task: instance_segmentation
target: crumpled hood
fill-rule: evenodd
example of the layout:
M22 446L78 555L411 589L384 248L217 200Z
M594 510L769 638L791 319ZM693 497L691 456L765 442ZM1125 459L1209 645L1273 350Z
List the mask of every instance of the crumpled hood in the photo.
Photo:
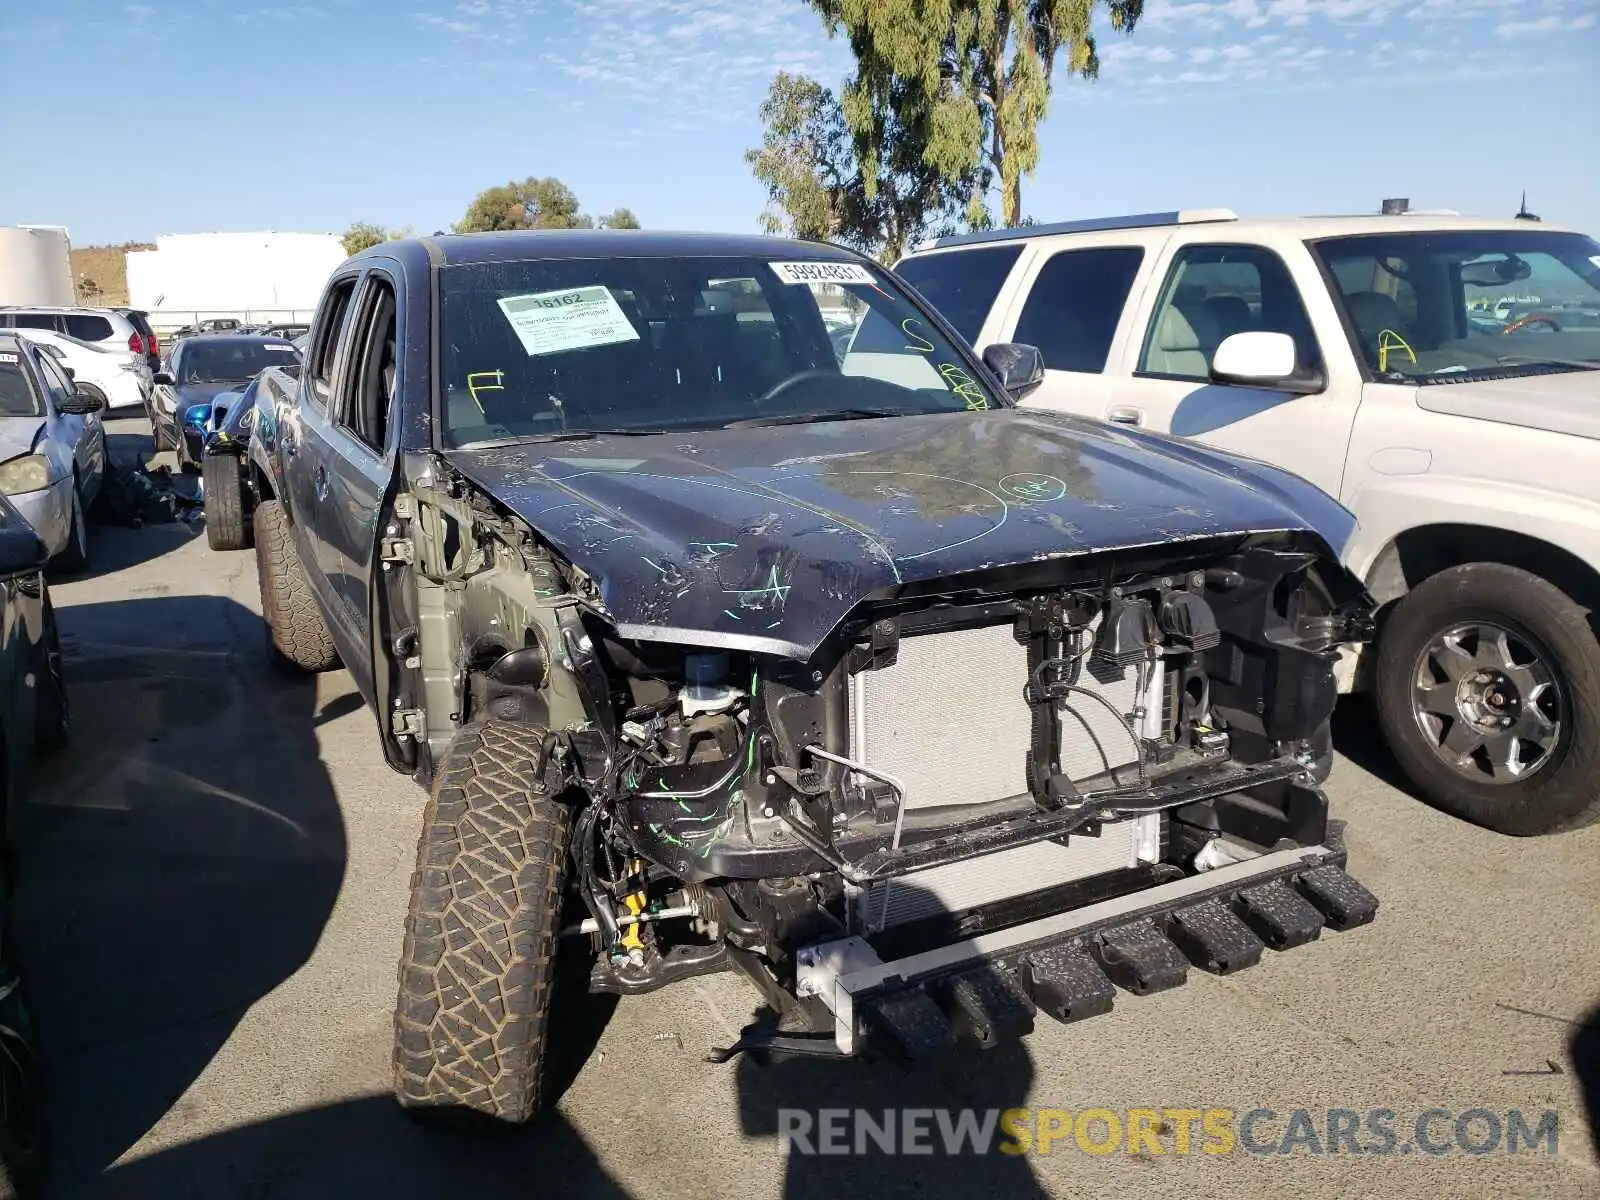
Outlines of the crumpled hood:
M1600 440L1600 370L1576 370L1568 372L1473 382L1431 384L1418 389L1418 405L1426 410Z
M45 418L36 416L0 416L0 463L31 452L45 424Z
M1337 554L1354 528L1351 515L1310 484L1274 468L1172 439L1046 412L998 411L706 431L445 452L454 467L517 513L600 585L602 599L623 637L711 644L807 659L857 602L907 584L1065 556L1217 536L1281 530L1312 531Z

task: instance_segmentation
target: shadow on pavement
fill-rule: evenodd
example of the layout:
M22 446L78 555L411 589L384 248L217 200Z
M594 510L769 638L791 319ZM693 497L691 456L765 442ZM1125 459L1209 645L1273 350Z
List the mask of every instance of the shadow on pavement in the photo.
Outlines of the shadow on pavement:
M52 1180L67 1191L99 1174L157 1123L209 1064L248 1008L295 972L312 952L332 909L346 866L346 839L337 801L314 740L315 681L274 678L259 657L260 622L252 612L222 596L183 596L71 606L60 609L67 685L74 710L73 744L65 755L43 767L18 829L19 882L13 912L40 1029L53 1149ZM204 1187L166 1194L236 1194Z
M558 1111L546 1114L526 1128L491 1134L417 1128L389 1097L372 1097L300 1112L216 1134L138 1160L110 1171L93 1191L95 1197L159 1200L178 1197L272 1197L276 1200L316 1200L368 1196L394 1200L435 1200L457 1196L481 1200L534 1196L560 1197L564 1200L625 1200L627 1194L609 1179L586 1142Z
M1586 1112L1594 1153L1600 1160L1600 1005L1597 1005L1580 1023L1569 1044L1569 1050L1574 1071L1578 1079Z
M1375 701L1368 694L1353 694L1340 697L1331 722L1331 732L1335 749L1363 770L1390 786L1413 798L1418 795L1387 746L1378 723Z
M964 1044L923 1064L907 1067L871 1060L836 1061L798 1058L780 1059L764 1064L745 1054L736 1067L741 1126L745 1136L775 1139L809 1121L810 1146L816 1150L821 1109L864 1110L880 1125L889 1110L898 1122L912 1109L947 1110L950 1122L969 1109L980 1122L991 1112L1026 1106L1034 1072L1030 1055L1020 1039L986 1051ZM1049 1195L1035 1178L1027 1156L999 1152L1006 1136L996 1127L989 1153L948 1152L935 1114L922 1120L930 1154L888 1153L868 1137L862 1140L864 1153L855 1153L853 1127L846 1121L843 1138L853 1152L845 1154L809 1154L779 1147L785 1154L784 1200L834 1200L848 1196L950 1198L988 1196L1024 1199ZM773 1020L769 1009L757 1025Z

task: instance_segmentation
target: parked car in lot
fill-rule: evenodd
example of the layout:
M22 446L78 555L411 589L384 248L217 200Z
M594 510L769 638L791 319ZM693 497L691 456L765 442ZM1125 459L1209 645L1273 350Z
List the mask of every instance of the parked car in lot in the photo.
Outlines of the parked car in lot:
M140 335L148 370L152 373L159 369L160 357L159 339L150 322L148 313L137 309L122 307L111 310L124 316Z
M107 409L138 409L146 407L153 387L153 376L142 358L121 352L108 353L97 346L62 334L36 329L25 329L17 332L41 347L59 363L68 368L79 391L101 400Z
M59 752L67 743L71 716L62 671L59 633L44 574L49 552L35 530L4 494L0 494L0 671L0 736L6 750L0 765L0 842L9 841L11 818L28 795L35 755ZM35 1196L46 1146L32 1021L14 951L6 909L11 890L10 854L0 855L0 1196Z
M1013 405L1042 380L1036 350L995 344L982 361L880 266L841 248L773 239L604 231L486 235L385 242L333 272L296 390L258 408L250 445L255 547L270 654L290 669L347 668L373 711L387 761L429 787L405 936L395 1023L394 1086L403 1105L526 1120L544 1104L553 991L574 976L592 991L640 994L731 964L747 972L801 1031L751 1033L729 1050L923 1054L968 1038L987 1045L1028 1031L1038 1010L1065 1022L1108 1010L1117 986L1142 994L1183 983L1191 965L1221 973L1373 918L1378 902L1350 876L1324 793L1337 645L1369 631L1368 599L1336 557L1354 528L1348 512L1289 472L1173 440ZM869 350L837 361L820 308L844 291Z
M297 363L297 351L284 339L232 334L191 335L172 347L165 369L154 376L155 386L149 412L157 449L175 449L181 468L199 469L204 438L212 425L213 407L231 405L250 380L270 366Z
M60 365L17 331L0 331L0 489L40 536L52 556L63 569L76 572L88 566L87 512L100 488L106 462L106 443L101 417L103 400L79 391Z
M1588 618L1600 598L1600 328L1563 320L1562 309L1513 310L1494 327L1482 298L1530 282L1536 294L1600 298L1600 246L1590 237L1536 223L1418 215L1257 221L1216 210L1073 223L943 238L896 267L976 346L1023 340L1041 346L1047 371L1029 405L1190 438L1291 469L1351 507L1359 524L1343 558L1383 606L1377 642L1344 670L1346 686L1374 689L1386 739L1410 779L1436 806L1504 833L1558 832L1600 818L1600 651Z
M0 329L9 328L59 333L94 346L108 354L123 355L134 361L143 361L152 372L155 368L149 357L157 351L153 332L134 310L106 308L22 307L0 307Z

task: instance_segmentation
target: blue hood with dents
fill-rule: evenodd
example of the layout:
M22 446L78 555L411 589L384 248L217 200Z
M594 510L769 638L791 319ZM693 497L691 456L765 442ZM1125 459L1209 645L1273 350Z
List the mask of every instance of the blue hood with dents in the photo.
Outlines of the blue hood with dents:
M1042 412L998 411L706 431L445 452L452 466L514 511L599 585L605 606L624 637L726 646L807 659L855 604L905 585L1074 555L1257 532L1307 530L1339 554L1355 525L1348 512L1310 484L1275 468L1173 439Z

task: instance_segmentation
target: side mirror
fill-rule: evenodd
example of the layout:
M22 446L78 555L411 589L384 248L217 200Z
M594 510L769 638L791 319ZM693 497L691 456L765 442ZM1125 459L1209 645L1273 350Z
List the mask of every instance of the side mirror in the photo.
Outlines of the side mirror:
M76 372L74 368L63 363L62 370L69 380L75 380L76 376Z
M154 372L152 379L152 384L159 385L172 386L176 383L173 377L168 371L163 370Z
M1019 343L995 343L987 347L982 354L983 361L998 378L1005 391L1015 400L1020 400L1037 388L1044 381L1044 366L1041 353L1037 347Z
M1221 342L1213 357L1210 374L1212 381L1219 384L1254 387L1300 394L1310 394L1322 391L1327 384L1320 370L1298 369L1295 340L1286 333L1267 331L1245 331L1230 335Z
M87 392L81 388L57 406L59 411L66 415L87 415L101 412L105 407L105 402L100 396Z

